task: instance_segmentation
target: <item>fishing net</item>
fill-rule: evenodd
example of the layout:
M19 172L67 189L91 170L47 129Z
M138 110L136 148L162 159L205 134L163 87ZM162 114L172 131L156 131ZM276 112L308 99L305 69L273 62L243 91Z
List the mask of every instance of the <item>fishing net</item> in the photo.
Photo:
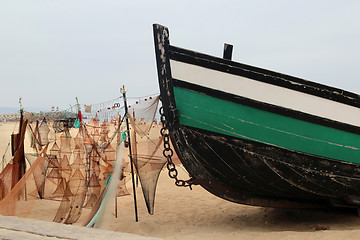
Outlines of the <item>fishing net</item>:
M144 197L149 214L153 215L154 211L154 205L156 188L159 175L166 161L166 159L162 156L162 152L159 148L162 142L162 138L156 137L158 138L148 138L138 144L136 158L136 165L137 173L139 177Z
M1 200L9 193L11 189L12 177L13 168L16 166L9 162L0 174L0 200Z
M154 98L144 99L146 100L136 102L136 104L132 105L129 109L130 119L132 127L133 127L138 135L142 137L147 135L152 127L154 122L155 116L157 112L159 100L159 96L158 96Z
M98 227L102 227L107 221L109 215L111 215L112 214L107 214L107 212L112 211L110 206L111 206L114 201L112 200L116 197L118 190L118 188L119 180L122 174L122 168L124 152L124 143L121 143L120 147L119 145L118 155L114 164L114 170L112 176L111 176L103 193L101 196L101 203L100 205L96 204L98 208L96 212L96 217L95 215L87 225L88 226Z
M52 206L50 221L72 224L82 219L93 219L101 206L110 185L113 199L108 201L113 204L115 198L129 195L128 186L131 180L131 170L129 147L121 152L119 148L120 142L127 141L127 129L125 123L121 121L121 115L118 111L117 116L100 119L97 113L78 129L71 128L70 125L64 125L61 132L51 127L54 123L45 119L35 122L30 128L33 151L25 154L29 167L24 176L14 184L14 178L18 178L19 170L19 164L9 164L0 174L0 214L7 215L14 215L22 217L30 217L37 211L41 211L43 200ZM132 159L134 163L137 177L140 181L148 212L153 215L157 180L166 160L162 155L162 139L159 135L160 126L155 120L159 97L155 97L133 103L130 111ZM117 162L120 153L125 158L121 165L122 173L116 172ZM82 216L87 212L88 216Z
M14 172L18 173L17 165L10 164L4 169L0 175L0 189L1 199L4 198L0 203L1 214L27 217L31 212L34 206L39 206L39 200L44 199L59 201L59 205L54 213L53 221L69 224L76 222L81 217L82 209L87 203L96 202L99 197L104 184L101 184L101 179L106 177L101 171L102 160L97 145L92 141L87 153L85 153L85 135L83 129L69 131L69 129L65 129L59 136L54 138L53 142L43 150L42 154L32 153L26 154L32 158L37 157L37 159L32 163L30 168L12 190L10 191ZM90 164L90 168L92 175L88 178L85 177L86 161ZM107 155L109 159L115 159L111 155L111 151L108 151ZM40 143L36 140L37 150ZM109 164L103 164L105 167ZM76 135L73 139L72 135ZM107 150L111 150L110 146Z
M79 169L76 169L74 173L71 178L70 178L68 187L69 187L71 193L73 194L70 202L69 211L68 215L64 222L66 224L70 224L74 223L80 218L82 210L82 207L84 203L86 197L86 193L88 189L85 183L86 183L85 179L83 175Z
M48 144L49 142L48 133L49 135L50 130L47 123L46 119L44 118L41 123L37 130L38 136L38 142L40 146L44 146Z
M39 123L38 121L34 122L36 123L32 122L28 125L29 127L30 132L31 136L31 140L30 144L31 148L33 148L36 152L38 151L37 146L41 146L40 145L37 139L38 139L39 133L38 134Z
M38 154L36 153L25 153L25 157L29 165L31 166L38 156Z
M96 116L89 121L86 125L87 130L90 138L95 142L93 143L97 143L100 138L100 134L101 130L100 121L97 114L96 115Z
M70 210L70 199L73 195L70 189L68 182L64 179L63 178L61 182L62 188L61 186L62 195L62 199L59 207L53 220L55 222L61 223L59 222L61 222L67 217Z
M40 155L37 159L20 180L16 184L11 190L2 200L0 203L0 215L11 216L15 215L17 209L16 207L19 201L19 205L26 200L27 200L27 196L26 191L37 191L35 184L30 185L25 183L30 182L34 182L34 178L39 177L38 175L40 171L39 170L43 169L44 163L45 165L46 158ZM26 216L31 209L26 207L24 211L16 216ZM27 204L21 204L24 205L29 205Z
M109 141L109 137L108 135L110 131L110 124L106 119L101 125L100 130L101 128L100 133L100 137L99 141L102 143L107 143Z
M157 125L155 118L158 106L159 97L155 97L136 102L136 104L131 106L130 111L132 113L129 117L131 125L133 129L131 136L132 155L137 174L140 180L141 185L148 212L151 216L154 212L154 207L156 188L159 175L166 161L167 160L163 157L161 145L163 140L159 133L159 125Z
M121 176L123 177L119 180L118 187L118 191L116 196L119 197L130 195L130 193L127 188L126 183L128 181L126 176ZM126 166L123 166L123 169L126 169ZM122 164L126 164L128 163L124 163Z

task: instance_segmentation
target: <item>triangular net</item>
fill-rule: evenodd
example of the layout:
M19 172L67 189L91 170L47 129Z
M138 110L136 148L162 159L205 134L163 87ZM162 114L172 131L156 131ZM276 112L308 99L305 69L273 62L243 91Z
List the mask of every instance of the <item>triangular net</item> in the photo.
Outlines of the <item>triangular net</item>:
M50 130L47 123L46 119L44 118L41 123L39 127L38 128L38 141L39 145L44 146L48 144L49 143L49 139L48 137Z
M159 96L156 97L147 99L137 102L129 108L129 112L131 124L134 128L137 134L142 137L147 135L151 129L153 125L155 117L158 107L159 100Z
M154 207L156 188L159 175L166 161L162 154L162 139L159 135L159 130L155 118L158 105L159 97L154 97L142 101L138 101L136 104L131 106L129 116L133 131L131 133L132 154L133 160L141 185L144 197L149 214L154 214Z

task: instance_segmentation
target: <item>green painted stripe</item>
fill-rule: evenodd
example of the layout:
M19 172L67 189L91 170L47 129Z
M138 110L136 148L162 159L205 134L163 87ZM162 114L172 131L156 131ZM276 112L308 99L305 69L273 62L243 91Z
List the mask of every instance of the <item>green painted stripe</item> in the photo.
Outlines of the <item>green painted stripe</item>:
M174 87L174 93L177 107L179 111L179 116L180 124L207 130L222 134L269 144L292 150L354 163L360 163L360 136L352 133L292 118L242 105L208 96L181 88Z

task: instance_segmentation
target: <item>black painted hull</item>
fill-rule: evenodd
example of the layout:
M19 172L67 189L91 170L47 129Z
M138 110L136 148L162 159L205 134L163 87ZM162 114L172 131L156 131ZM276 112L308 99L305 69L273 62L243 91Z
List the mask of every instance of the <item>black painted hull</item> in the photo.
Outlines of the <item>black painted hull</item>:
M360 167L356 165L308 155L260 143L234 138L184 126L180 126L178 130L173 132L178 152L184 165L192 176L205 188L214 194L225 199L235 202L253 205L280 207L328 207L334 204L339 205L356 204L349 201L360 195Z

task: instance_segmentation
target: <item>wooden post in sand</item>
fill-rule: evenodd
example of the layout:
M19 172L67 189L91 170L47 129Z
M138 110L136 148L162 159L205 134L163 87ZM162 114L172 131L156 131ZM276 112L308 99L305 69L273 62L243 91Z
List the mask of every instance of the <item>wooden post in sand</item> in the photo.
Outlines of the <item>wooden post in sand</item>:
M12 134L11 137L12 152L13 160L12 181L11 187L12 189L25 173L26 169L25 159L24 148L24 143L25 133L28 121L29 120L24 120L22 107L20 110L20 116L19 133L17 134Z
M138 168L137 150L136 133L135 127L133 132L134 136L133 134L134 140L133 138L134 142L135 150L134 148L135 154L135 158L136 168ZM139 179L138 174L137 172L135 176L136 178L136 187L138 187L138 185ZM135 123L135 113L133 110L133 117ZM139 170L137 169L136 169L137 171Z
M134 200L135 218L136 222L138 222L137 204L136 195L136 191L135 187L133 163L131 148L130 133L129 129L128 110L127 106L126 93L124 85L123 85L121 89L122 95L123 93L123 97L125 112L125 116L127 129L127 133L129 152L130 161L132 180L133 192Z

